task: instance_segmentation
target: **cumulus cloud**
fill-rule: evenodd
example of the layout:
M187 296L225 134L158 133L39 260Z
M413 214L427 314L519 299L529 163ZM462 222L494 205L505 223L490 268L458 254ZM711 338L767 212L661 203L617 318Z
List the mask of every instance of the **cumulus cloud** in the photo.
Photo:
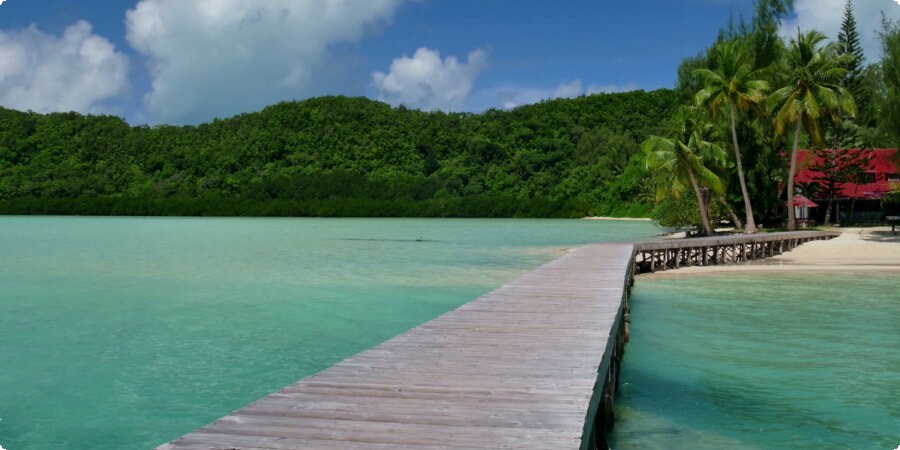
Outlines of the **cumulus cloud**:
M639 89L636 83L630 82L625 84L612 84L596 85L592 84L586 89L585 93L588 94L613 93L626 92L631 91Z
M582 83L580 79L575 79L570 82L558 85L554 92L553 98L571 98L576 97L585 93L582 87Z
M85 113L105 112L104 102L128 91L128 58L116 50L108 40L93 34L91 25L85 21L79 21L65 29L60 37L43 33L34 25L24 29L11 31L0 31L0 104L10 108L40 112L63 111L77 111Z
M554 88L540 88L513 86L507 85L491 88L481 91L478 96L483 100L479 106L483 108L498 107L505 109L509 109L524 105L536 103L545 100L559 98L572 98L584 95L603 93L625 92L637 89L637 84L629 83L623 85L611 84L600 85L592 84L585 87L580 79L576 78L568 82L560 83Z
M372 78L379 100L394 104L402 104L407 106L431 110L435 109L450 110L459 108L469 95L473 88L476 80L487 65L487 53L480 49L470 52L465 63L460 62L455 56L449 56L443 59L438 51L422 47L418 49L412 57L404 56L393 60L388 73L374 71Z
M799 29L804 32L815 29L824 33L835 41L839 33L845 6L845 0L795 0L794 7L796 18L783 22L780 34L785 38L795 38ZM881 56L881 46L878 33L881 28L882 11L889 19L896 20L900 19L900 6L893 0L855 0L853 4L855 17L862 47L868 64L878 60Z
M335 66L340 65L331 49L337 44L357 41L377 26L389 21L402 0L275 0L259 1L237 0L142 0L126 14L127 39L134 49L145 57L151 77L151 89L144 99L145 107L157 120L180 123L200 121L259 108L277 101L326 94L335 86Z

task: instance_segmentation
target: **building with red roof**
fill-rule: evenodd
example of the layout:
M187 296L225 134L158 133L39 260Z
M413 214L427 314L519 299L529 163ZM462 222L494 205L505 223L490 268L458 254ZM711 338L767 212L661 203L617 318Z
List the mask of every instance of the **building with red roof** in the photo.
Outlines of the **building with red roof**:
M869 159L856 183L837 183L835 191L835 222L878 221L881 217L881 207L880 200L887 192L900 188L900 172L896 162L900 157L897 149L873 149L859 151L866 153ZM798 155L798 172L794 180L800 185L813 186L806 194L821 206L815 212L815 218L819 221L824 218L825 206L828 201L828 191L825 180L825 174L814 169L824 166L826 159L809 150L799 150Z

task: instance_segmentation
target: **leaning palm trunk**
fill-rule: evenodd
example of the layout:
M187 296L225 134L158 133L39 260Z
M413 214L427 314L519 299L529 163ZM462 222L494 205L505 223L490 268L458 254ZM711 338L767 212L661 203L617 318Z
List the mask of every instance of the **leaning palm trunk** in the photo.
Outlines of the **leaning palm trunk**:
M731 206L723 196L717 196L717 199L731 218L734 224L735 228L740 229L744 228L743 224Z
M701 190L698 182L693 170L688 169L688 172L693 189L697 198L698 206L700 212L702 232L704 236L711 236L713 232L709 219L707 203L705 198Z
M791 157L789 169L787 189L787 209L788 215L787 230L796 230L796 221L794 209L794 175L796 168L799 140L802 124L802 113L798 119L794 136L794 141L792 147Z
M745 179L737 136L736 128L735 108L733 104L730 106L731 120L731 127L736 164L736 167L743 198L746 215L746 222L745 233L752 234L756 232L756 227L750 199Z

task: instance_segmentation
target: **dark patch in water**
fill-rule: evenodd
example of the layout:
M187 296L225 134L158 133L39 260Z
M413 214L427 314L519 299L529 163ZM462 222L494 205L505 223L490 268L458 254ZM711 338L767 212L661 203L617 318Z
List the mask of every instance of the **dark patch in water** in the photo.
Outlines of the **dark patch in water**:
M440 242L437 240L420 238L412 239L400 239L378 238L342 238L338 240L353 241L368 241L391 242Z

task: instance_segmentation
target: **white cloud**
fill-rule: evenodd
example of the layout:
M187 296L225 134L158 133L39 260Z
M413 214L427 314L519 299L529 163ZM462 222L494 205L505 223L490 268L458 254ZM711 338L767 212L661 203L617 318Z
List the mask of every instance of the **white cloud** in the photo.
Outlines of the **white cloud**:
M328 93L341 82L340 64L331 48L337 44L357 41L374 27L386 23L403 0L275 0L259 1L237 0L141 0L126 16L127 38L133 48L145 56L152 80L151 89L143 101L148 112L158 120L181 123L201 121L259 108L278 101Z
M553 98L554 90L510 85L502 85L483 90L475 96L480 102L476 110L490 108L496 108L509 109L528 104L538 103L542 100Z
M582 87L582 83L580 79L575 79L570 82L559 84L554 92L553 98L571 98L576 97L583 94L584 92Z
M596 85L592 84L586 89L586 94L615 93L632 91L638 89L637 84L630 82L623 85L615 84Z
M795 0L794 7L796 17L783 23L780 32L781 36L787 39L796 37L798 29L805 32L815 29L825 33L831 40L836 40L839 32L844 12L846 0ZM882 11L889 19L896 20L900 19L900 8L894 0L855 0L853 4L854 12L861 43L866 59L866 63L871 63L881 59L881 45L877 34L881 28Z
M423 47L418 49L412 57L404 56L393 60L388 73L374 72L372 78L379 99L385 102L430 110L435 109L450 110L459 108L471 92L478 77L487 65L487 53L480 49L470 52L465 63L461 63L454 55L441 59L440 52Z
M0 31L0 104L10 108L40 112L63 111L77 111L85 113L95 113L108 111L103 103L128 91L128 58L116 50L108 40L93 34L91 25L85 21L79 21L65 29L61 37L43 33L33 25L25 29L10 31Z
M622 85L610 84L602 85L590 84L585 88L582 81L576 78L568 82L558 84L555 88L538 88L507 85L486 89L478 93L477 97L481 99L478 109L497 107L509 109L524 105L536 103L545 100L559 98L572 98L585 95L631 91L639 88L635 83L629 83Z

